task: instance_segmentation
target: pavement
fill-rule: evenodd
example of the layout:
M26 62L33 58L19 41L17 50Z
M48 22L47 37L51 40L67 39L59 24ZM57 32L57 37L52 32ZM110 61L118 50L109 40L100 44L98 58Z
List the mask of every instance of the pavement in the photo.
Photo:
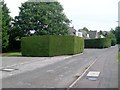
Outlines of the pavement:
M2 61L2 66L0 68L2 68L14 66L20 65L23 64L21 65L26 64L33 63L39 61L37 62L41 61L50 60L60 59L58 60L63 60L67 58L71 57L73 56L69 56L65 55L67 56L63 56L49 57L1 57L1 60L0 61Z
M8 77L12 75L19 74L24 72L31 71L35 69L44 67L51 64L64 60L73 56L57 56L55 57L2 57L2 67L0 68L2 73L2 76L0 78L3 78ZM8 68L19 69L19 70L12 72L8 72L10 73L6 72L8 73L5 72L2 72L2 71L3 68Z
M9 67L13 68L18 69L11 72L7 72L3 71L2 73L3 77L1 78L2 80L2 87L5 88L68 88L71 83L75 81L84 71L84 70L96 60L96 63L98 62L98 64L94 64L90 69L93 70L95 69L100 71L103 72L104 72L100 80L104 82L100 84L99 83L99 87L116 87L118 86L117 77L117 72L118 72L116 68L117 66L115 61L117 57L117 54L116 54L118 50L117 46L113 47L104 49L85 49L84 53L73 56L67 56L49 57L51 58L45 57L41 57L43 58L37 57L10 57L12 58L7 57L3 57L3 60L2 60L4 64L3 67ZM73 87L78 88L76 87L81 88L84 86L87 87L96 87L97 84L93 85L94 84L86 86L85 83L80 84L82 83L80 81L84 79L87 80L84 78L77 82L77 84ZM108 84L104 86L104 83L109 82L112 82L113 81L115 82L111 85L110 83L108 86ZM108 75L108 80L107 82L107 77L106 75ZM7 61L10 59L9 64ZM112 72L105 72L107 71L111 70L110 71ZM105 76L106 76L106 80L104 80ZM110 61L109 58L110 57L111 60ZM112 60L113 59L114 57L114 60ZM17 62L15 61L18 60ZM115 68L110 68L113 67ZM109 78L111 77L112 79ZM87 83L90 81L86 82Z

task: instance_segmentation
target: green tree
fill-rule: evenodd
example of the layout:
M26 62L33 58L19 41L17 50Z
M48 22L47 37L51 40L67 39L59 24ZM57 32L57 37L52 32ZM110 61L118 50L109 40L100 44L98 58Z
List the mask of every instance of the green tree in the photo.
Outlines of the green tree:
M86 31L86 32L90 31L85 27L84 26L82 30Z
M5 1L1 1L1 6L0 7L2 12L1 16L2 14L2 20L1 18L2 22L1 25L2 23L2 50L3 52L7 50L9 43L9 37L8 32L10 28L10 24L11 18L9 14L9 10L4 2Z
M114 34L110 32L106 37L111 39L115 39L116 38Z
M11 37L14 39L19 39L24 36L29 36L31 35L31 31L35 31L34 35L68 35L68 27L70 22L69 20L63 12L63 9L59 2L25 2L25 4L24 2L20 8L19 7L20 11L19 16L16 16L13 22L13 26L15 26L11 28L13 28L11 31ZM32 1L34 0L30 0Z
M120 45L120 27L116 27L114 33L116 37L118 45L119 43Z
M2 52L2 9L0 4L0 52Z
M116 45L117 41L115 36L116 35L111 32L111 31L106 35L106 39L107 38L111 39L111 44L112 46Z
M115 31L112 27L110 31L110 32L114 34L115 34Z

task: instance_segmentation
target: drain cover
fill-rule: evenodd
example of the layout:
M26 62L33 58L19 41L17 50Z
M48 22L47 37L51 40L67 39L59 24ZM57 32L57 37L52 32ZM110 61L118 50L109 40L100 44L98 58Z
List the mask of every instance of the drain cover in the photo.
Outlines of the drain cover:
M100 74L100 72L98 71L89 71L87 75L87 77L89 80L96 81L98 78Z
M19 70L18 69L10 68L3 68L2 71L11 72L15 70Z
M99 78L97 78L89 77L88 80L95 81Z

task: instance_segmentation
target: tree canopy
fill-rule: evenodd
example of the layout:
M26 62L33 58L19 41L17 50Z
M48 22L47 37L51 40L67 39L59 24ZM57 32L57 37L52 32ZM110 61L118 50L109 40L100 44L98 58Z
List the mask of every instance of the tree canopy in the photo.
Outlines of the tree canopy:
M9 44L9 39L8 30L9 32L11 18L9 14L9 10L4 2L3 0L1 3L0 9L1 7L1 13L2 11L1 16L2 20L1 18L2 32L2 50L5 51L6 51Z
M89 31L88 28L84 27L83 27L82 31L83 30L87 32Z
M33 33L30 32L33 32L35 36L36 35L67 35L68 33L68 27L70 22L69 20L63 12L63 9L59 2L25 2L25 4L24 2L20 8L19 7L20 11L19 16L16 16L14 20L13 21L13 27L12 27L13 29L11 30L12 34L11 36L14 38L20 38L24 36L29 36Z
M116 27L115 30L113 29L112 28L110 32L114 34L117 40L117 43L120 44L120 27Z
M115 39L116 38L114 34L111 32L105 36L108 38L113 39Z
M116 27L115 29L115 33L114 31L117 41L117 43L120 44L120 27Z

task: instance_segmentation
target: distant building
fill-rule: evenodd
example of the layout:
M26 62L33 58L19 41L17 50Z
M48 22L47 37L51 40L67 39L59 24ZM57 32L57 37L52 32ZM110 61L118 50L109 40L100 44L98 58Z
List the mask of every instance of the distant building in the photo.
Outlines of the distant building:
M96 31L98 30L94 31L90 30L92 31L86 31L82 29L79 29L78 31L73 28L75 27L69 27L69 34L73 36L77 36L82 37L85 39L89 39L98 38L104 38L104 35L100 34L101 33ZM108 33L105 31L101 32L106 35Z
M76 36L83 37L82 34L82 32L76 31Z
M75 27L69 27L69 34L73 36L77 36L82 37L82 32L80 32L75 29L73 28Z
M88 32L82 29L80 29L77 31L82 33L82 35L80 35L86 39L89 38L89 34L87 33Z
M76 29L75 31L74 27L69 27L69 32L68 33L73 36L76 36Z
M89 37L90 38L99 38L99 35L97 31L88 31Z
M99 38L105 38L105 36L101 35L99 35Z

